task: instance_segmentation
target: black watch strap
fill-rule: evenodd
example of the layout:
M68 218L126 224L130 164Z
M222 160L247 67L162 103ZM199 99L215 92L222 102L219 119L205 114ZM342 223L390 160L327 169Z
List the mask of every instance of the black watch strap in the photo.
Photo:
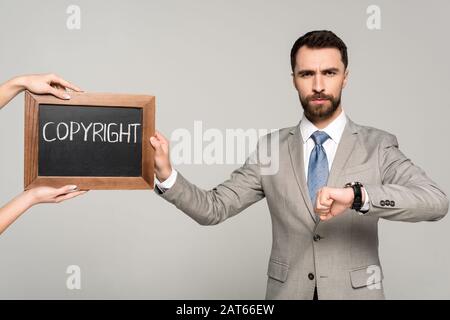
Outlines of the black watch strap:
M360 212L363 205L362 200L362 189L363 185L359 182L353 182L345 184L345 187L352 187L352 188L354 192L354 200L351 208L359 212Z

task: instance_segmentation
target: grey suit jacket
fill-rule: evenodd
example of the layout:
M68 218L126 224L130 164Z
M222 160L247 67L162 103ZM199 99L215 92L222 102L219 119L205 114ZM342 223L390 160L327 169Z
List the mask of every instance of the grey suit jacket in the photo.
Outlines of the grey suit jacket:
M233 171L229 179L210 190L204 190L191 183L178 172L175 184L163 193L155 187L157 193L202 225L217 224L235 215L265 197L270 211L272 223L272 248L268 265L266 299L312 299L315 285L320 299L384 299L382 280L383 276L378 253L378 219L382 218L390 220L414 222L439 220L446 215L449 205L447 196L420 168L412 163L400 150L395 136L381 130L356 124L347 117L347 123L333 162L327 185L342 188L347 182L358 181L364 184L370 199L370 211L363 216L351 209L326 222L316 221L305 178L303 158L303 146L299 125L277 131L279 142L279 168L276 174L261 174L261 162L247 160L243 166ZM267 151L258 149L267 144L259 142L257 150L263 154ZM273 133L263 137L269 139Z

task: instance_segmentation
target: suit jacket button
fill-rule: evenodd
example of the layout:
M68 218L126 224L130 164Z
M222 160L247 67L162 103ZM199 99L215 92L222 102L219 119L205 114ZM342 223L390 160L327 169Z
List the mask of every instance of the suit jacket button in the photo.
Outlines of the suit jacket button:
M390 201L390 204L393 208L395 205L395 201Z
M380 203L381 206L385 206L385 201L383 200L381 200Z
M320 235L316 234L313 236L313 240L316 242L319 241L322 237Z
M312 280L314 279L314 274L313 273L309 273L308 276L309 279Z

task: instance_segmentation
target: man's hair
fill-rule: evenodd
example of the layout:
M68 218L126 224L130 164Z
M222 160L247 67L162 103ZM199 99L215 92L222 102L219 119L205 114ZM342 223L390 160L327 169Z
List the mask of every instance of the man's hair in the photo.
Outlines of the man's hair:
M306 46L311 49L330 48L335 48L339 50L341 54L341 59L346 70L348 63L347 48L344 42L336 35L332 32L327 30L317 30L315 31L311 31L298 38L292 47L290 56L291 60L291 66L293 73L295 68L296 60L296 55L298 51L302 46Z

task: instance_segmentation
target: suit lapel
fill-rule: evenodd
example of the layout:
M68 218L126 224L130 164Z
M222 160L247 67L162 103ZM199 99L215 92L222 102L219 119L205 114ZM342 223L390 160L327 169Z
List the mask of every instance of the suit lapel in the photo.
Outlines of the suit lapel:
M303 143L303 138L302 138L299 124L294 129L290 131L290 134L288 138L288 144L291 162L296 180L305 203L309 213L311 219L307 219L313 229L315 223L314 212L308 190L307 185L305 174L304 160Z
M347 122L345 127L333 161L328 180L327 186L334 187L342 187L344 186L336 185L344 167L348 159L352 153L357 140L357 131L355 126L353 122L347 117Z
M303 140L300 129L300 123L295 128L291 130L288 139L288 145L292 167L294 172L295 178L300 190L302 196L308 210L310 218L308 221L313 229L317 228L316 224L321 221L315 219L315 214L307 186L304 163ZM347 117L347 122L335 155L328 180L327 186L335 186L340 175L347 161L353 150L356 143L356 134L357 132L355 124Z

